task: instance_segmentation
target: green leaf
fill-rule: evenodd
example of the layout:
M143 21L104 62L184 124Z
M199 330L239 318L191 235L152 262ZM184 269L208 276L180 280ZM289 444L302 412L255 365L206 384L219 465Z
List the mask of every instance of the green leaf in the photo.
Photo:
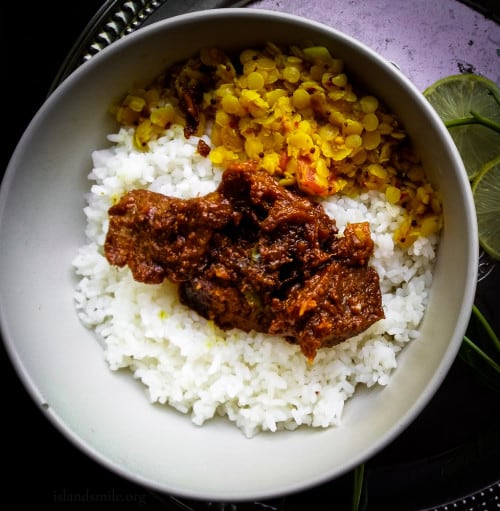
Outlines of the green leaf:
M459 351L459 356L475 373L478 378L488 387L495 392L500 392L500 342L498 337L478 307L474 305L468 327Z
M364 477L365 470L365 466L366 465L362 464L354 469L353 476L354 479L353 484L353 494L351 511L362 511L366 509L367 502L366 487Z

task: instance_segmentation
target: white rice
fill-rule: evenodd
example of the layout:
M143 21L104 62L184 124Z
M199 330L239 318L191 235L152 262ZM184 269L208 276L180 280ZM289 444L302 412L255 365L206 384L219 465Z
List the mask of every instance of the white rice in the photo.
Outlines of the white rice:
M113 201L132 188L144 188L182 198L201 196L215 189L222 173L196 152L197 138L184 139L181 127L174 127L158 140L150 144L150 152L134 150L131 131L123 129L109 137L113 147L93 152L93 169L89 177L92 184L85 209L88 243L80 248L73 262L79 280L75 293L76 309L83 324L94 330L104 346L104 356L112 371L129 368L133 375L144 384L150 401L166 404L190 416L193 423L199 425L217 416L225 416L250 437L262 431L293 430L300 426L320 428L336 426L341 423L344 404L354 393L358 385L386 385L397 364L397 353L409 342L415 339L427 304L438 237L420 238L407 252L394 245L392 235L402 217L400 208L388 204L379 192L365 193L357 199L334 197L323 203L327 213L336 219L339 230L348 222L369 221L376 250L371 262L379 273L385 318L371 326L367 331L333 348L319 350L313 364L308 364L299 347L288 343L282 338L260 333L246 333L236 329L225 332L178 302L176 287L168 281L156 286L135 282L128 268L119 269L108 264L103 254L103 245L108 226L107 212Z

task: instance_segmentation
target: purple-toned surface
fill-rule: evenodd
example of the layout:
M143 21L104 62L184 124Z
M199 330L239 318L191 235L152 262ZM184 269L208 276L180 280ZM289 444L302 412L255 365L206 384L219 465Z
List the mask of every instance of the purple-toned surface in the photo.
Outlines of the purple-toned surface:
M299 0L257 0L249 3L248 7L292 13L326 24L355 38L398 66L403 73L422 91L437 80L445 76L470 71L483 75L500 84L500 26L467 6L454 0L317 0L313 3Z

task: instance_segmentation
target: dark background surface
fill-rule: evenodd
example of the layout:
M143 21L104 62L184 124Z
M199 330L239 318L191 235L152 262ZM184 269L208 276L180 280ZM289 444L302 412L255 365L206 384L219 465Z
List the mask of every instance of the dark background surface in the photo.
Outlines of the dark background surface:
M366 464L369 510L404 511L439 505L475 491L500 479L500 397L482 383L461 360L457 359L439 391L420 416L401 436ZM36 407L15 373L2 346L0 350L1 373L5 390L2 394L3 456L2 504L33 505L55 508L96 507L123 509L182 509L181 505L164 496L126 481L95 463L64 438ZM25 128L44 100L56 74L78 37L104 2L100 0L40 1L27 5L21 2L8 2L3 5L1 110L5 113L1 147L0 175L2 174L15 147ZM282 507L287 510L326 509L349 510L352 473L333 482L269 505ZM498 265L487 279L479 283L476 303L500 333L499 312L500 269ZM500 4L498 0L465 2L499 22ZM198 509L217 509L213 506L199 504ZM476 507L484 510L499 509L492 502L491 507Z

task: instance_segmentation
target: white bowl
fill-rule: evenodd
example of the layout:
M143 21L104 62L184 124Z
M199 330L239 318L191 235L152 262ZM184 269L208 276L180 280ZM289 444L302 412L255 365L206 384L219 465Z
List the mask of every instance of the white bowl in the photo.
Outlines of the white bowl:
M467 325L475 291L478 247L474 209L469 183L458 154L444 126L418 90L396 68L364 45L329 27L291 15L248 9L220 9L178 16L141 29L110 45L76 70L46 101L22 137L7 169L0 195L0 307L3 336L11 359L34 400L59 430L84 452L121 476L155 489L181 496L229 501L271 497L305 489L341 475L374 455L404 430L430 400L447 373L455 357ZM444 209L444 224L430 300L419 337L399 355L399 365L387 387L360 391L346 405L341 427L321 430L304 429L246 438L233 424L217 420L196 428L187 417L148 402L141 387L127 374L112 373L103 361L102 350L92 334L80 324L72 299L76 281L71 264L78 247L85 243L84 193L88 190L92 151L105 145L105 135L115 129L107 108L135 83L146 83L167 65L192 55L202 47L244 48L267 40L288 43L310 40L327 47L346 62L350 76L385 101L402 120L424 162L433 183L441 190Z

